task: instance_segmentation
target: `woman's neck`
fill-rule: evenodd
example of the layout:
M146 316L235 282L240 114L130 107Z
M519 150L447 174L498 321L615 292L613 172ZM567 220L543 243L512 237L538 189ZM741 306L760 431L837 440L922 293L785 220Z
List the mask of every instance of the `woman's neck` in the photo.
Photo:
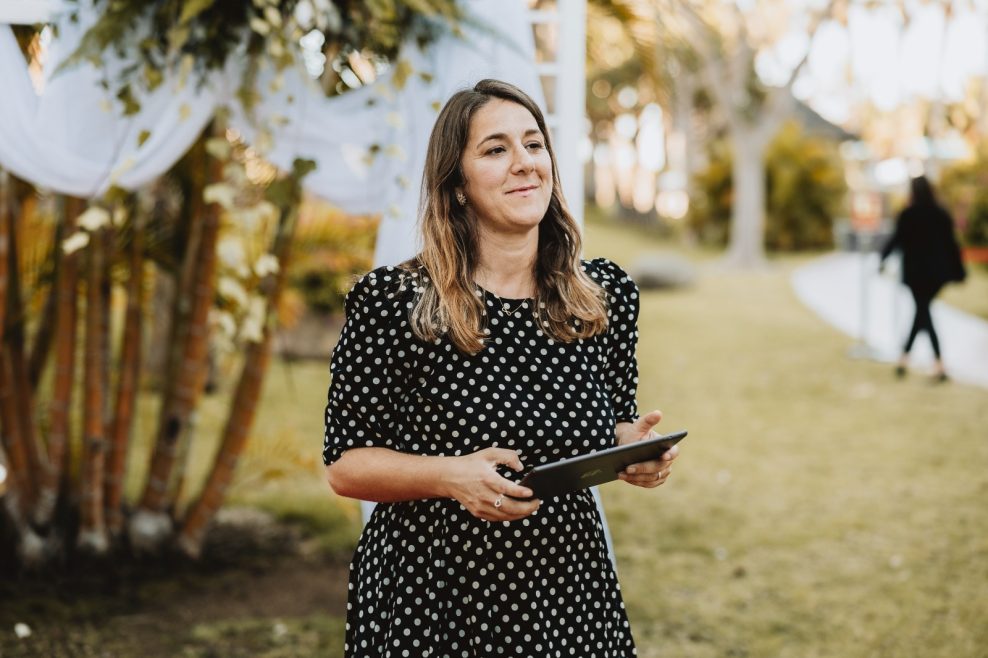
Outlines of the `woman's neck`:
M512 235L482 234L478 242L479 262L474 274L476 284L500 297L520 299L534 297L536 292L534 273L538 244L538 230L536 229L525 235Z

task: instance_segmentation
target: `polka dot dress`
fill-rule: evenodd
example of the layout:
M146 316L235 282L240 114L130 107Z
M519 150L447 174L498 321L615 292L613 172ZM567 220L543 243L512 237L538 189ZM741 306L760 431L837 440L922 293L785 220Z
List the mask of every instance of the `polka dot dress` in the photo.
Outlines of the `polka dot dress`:
M475 356L463 355L446 338L430 343L418 340L407 322L419 275L395 268L379 268L360 280L346 298L346 322L331 362L332 379L325 421L324 461L330 465L348 448L374 446L423 455L462 455L493 446L518 450L525 469L615 445L615 422L636 419L638 291L634 283L615 263L601 259L582 262L586 272L609 292L609 325L607 333L570 343L555 342L535 325L531 300L503 300L483 290L490 333L488 346ZM379 504L363 532L351 565L345 651L348 658L552 657L621 658L636 655L618 583L607 553L600 516L589 490L544 500L537 513L516 522L489 522L474 517L454 499L435 499Z

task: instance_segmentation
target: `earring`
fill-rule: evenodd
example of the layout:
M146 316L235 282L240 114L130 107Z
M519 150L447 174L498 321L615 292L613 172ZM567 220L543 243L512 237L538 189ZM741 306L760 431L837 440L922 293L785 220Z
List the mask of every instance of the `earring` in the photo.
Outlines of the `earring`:
M456 198L460 205L463 206L467 205L467 199L465 195L462 191L457 190L455 193Z

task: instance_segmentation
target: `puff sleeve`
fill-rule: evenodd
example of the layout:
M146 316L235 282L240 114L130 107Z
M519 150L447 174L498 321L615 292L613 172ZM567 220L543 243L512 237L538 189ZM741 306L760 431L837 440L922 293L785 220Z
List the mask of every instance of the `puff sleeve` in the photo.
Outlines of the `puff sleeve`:
M590 262L588 273L607 291L608 311L608 327L604 342L605 350L604 386L609 391L616 422L633 422L639 417L636 397L638 382L638 369L636 352L638 339L638 322L640 303L638 286L621 267L606 259L600 258Z
M345 298L345 320L340 339L333 351L330 368L331 378L325 414L323 461L328 465L336 461L347 449L361 447L380 447L401 450L394 419L408 373L413 371L414 365L409 362L415 352L405 343L410 336L405 303L401 294L403 275L397 268L385 267L372 271L357 282Z

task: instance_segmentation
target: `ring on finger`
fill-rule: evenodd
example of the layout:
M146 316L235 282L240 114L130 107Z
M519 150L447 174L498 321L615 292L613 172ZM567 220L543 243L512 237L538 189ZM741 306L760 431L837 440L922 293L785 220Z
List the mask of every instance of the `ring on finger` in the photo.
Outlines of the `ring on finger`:
M494 507L499 509L502 505L503 501L503 494L500 494L495 498L494 503Z

